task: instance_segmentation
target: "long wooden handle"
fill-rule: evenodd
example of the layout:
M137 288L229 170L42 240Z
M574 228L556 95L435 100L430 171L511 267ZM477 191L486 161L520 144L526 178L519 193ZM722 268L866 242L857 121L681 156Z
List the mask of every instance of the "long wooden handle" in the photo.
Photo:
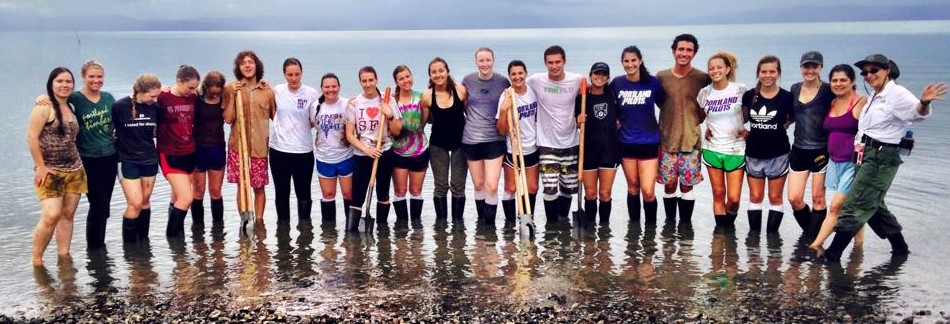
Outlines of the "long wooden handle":
M511 105L508 112L504 117L506 119L508 126L509 145L512 158L512 167L514 174L516 189L516 198L515 202L516 211L516 215L523 215L525 208L522 203L523 188L520 179L520 169L517 158L517 148L516 150L517 139L515 133L514 123L518 122L515 118L516 110L517 108L514 101L513 90L512 88L507 88L505 92L506 97Z
M510 114L515 121L509 124L509 132L514 136L515 140L512 151L512 162L516 169L516 188L521 187L521 193L517 198L523 206L523 211L527 214L532 214L529 196L527 190L526 167L524 156L523 146L520 129L520 112L517 111L517 106L515 102L515 96L513 88L511 91L512 101L512 112Z
M580 116L584 117L585 122L580 123L580 141L579 145L578 166L578 181L581 182L583 181L583 169L585 149L585 137L586 115L587 84L587 78L582 76L580 85L581 99Z
M384 95L380 104L378 116L379 116L379 127L376 140L375 147L378 151L381 148L383 135L386 130L386 119L382 111L383 107L387 107L390 100L391 88L386 86ZM375 183L376 173L378 166L379 157L373 159L374 160L371 171L371 177L368 183Z
M243 97L241 91L235 91L236 101L236 107L238 132L239 174L239 197L241 198L238 203L240 212L250 211L249 186L249 175L248 164L246 124L244 113Z

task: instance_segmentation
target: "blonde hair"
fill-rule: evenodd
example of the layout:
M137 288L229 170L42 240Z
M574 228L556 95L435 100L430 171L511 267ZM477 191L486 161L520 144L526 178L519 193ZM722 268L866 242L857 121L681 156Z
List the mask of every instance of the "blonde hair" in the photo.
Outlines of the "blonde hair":
M727 51L719 51L710 57L707 63L708 63L715 59L721 59L727 67L731 68L727 76L727 80L731 82L735 82L738 68L738 64L735 56L731 53Z
M94 60L87 60L81 67L81 76L85 76L88 70L93 69L98 69L104 71L103 65L100 63Z

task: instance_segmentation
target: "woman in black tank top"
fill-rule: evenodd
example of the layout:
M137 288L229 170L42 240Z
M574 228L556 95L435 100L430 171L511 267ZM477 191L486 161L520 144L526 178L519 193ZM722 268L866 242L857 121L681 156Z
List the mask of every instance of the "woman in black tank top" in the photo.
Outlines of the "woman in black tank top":
M436 222L437 226L445 226L448 213L447 191L451 188L453 200L452 207L453 222L462 220L462 211L464 210L465 198L464 194L467 171L466 160L461 151L461 140L465 122L464 117L464 105L466 97L466 89L460 84L456 84L450 75L449 67L444 59L437 57L430 62L428 69L430 78L428 90L422 96L421 106L431 117L429 121L433 125L431 130L430 141L431 166L435 185L433 197L437 217Z

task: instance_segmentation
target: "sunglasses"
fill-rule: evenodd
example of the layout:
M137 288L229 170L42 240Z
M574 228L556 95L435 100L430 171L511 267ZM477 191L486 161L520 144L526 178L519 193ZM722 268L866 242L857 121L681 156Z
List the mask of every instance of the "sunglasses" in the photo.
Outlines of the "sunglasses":
M860 73L861 76L866 76L869 74L874 74L878 73L881 69L876 67L873 67L867 70L862 70Z

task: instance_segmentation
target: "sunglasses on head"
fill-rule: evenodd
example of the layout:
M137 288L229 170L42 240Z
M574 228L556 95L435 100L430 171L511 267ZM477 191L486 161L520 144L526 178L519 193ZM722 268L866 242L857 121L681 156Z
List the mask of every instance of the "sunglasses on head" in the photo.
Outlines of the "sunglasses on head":
M877 67L873 67L867 70L862 70L860 73L861 76L866 76L869 74L874 74L878 73L881 69Z

